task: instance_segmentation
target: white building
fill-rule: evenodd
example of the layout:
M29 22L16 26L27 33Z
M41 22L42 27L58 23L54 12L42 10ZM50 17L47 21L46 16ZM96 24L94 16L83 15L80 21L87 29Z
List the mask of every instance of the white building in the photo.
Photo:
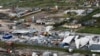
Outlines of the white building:
M81 37L77 36L75 39L76 48L78 49L86 45L87 45L87 44L90 40L92 37L93 36L87 36Z
M77 9L79 10L67 10L63 13L66 14L69 12L74 12L78 14L76 15L82 15L83 11L84 12L86 11L82 9Z

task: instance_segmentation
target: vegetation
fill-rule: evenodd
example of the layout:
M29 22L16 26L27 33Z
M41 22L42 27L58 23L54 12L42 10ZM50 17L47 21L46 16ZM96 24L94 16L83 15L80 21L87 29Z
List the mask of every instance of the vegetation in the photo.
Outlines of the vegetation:
M92 12L85 16L79 19L81 20L79 21L80 23L93 19L97 20L97 21L93 27L85 26L85 28L79 30L76 32L85 33L89 33L96 34L100 34L100 19L98 18L93 18L92 16L98 13L100 13L100 9L98 8L96 9Z
M2 6L9 7L16 4L16 2L18 2L18 0L16 1L17 0L0 0L0 5Z
M65 52L69 52L68 49L61 48L55 47L47 47L43 46L33 45L22 44L18 44L14 43L14 47L17 49L26 49L27 48L40 50L49 50L58 51ZM95 53L88 50L84 50L74 49L72 53L77 53L86 54L90 54ZM5 44L7 43L1 42L0 42L0 47L6 48L10 47ZM100 54L100 53L96 53L96 54Z
M100 28L94 27L86 27L83 29L81 29L76 32L85 33L89 33L96 34L100 34Z
M79 19L81 20L79 22L81 23L88 20L91 20L93 15L98 14L96 13L100 13L100 9L98 8L96 9L92 12L85 16Z
M13 0L0 0L0 5L6 3L10 3L10 1L15 1Z
M69 21L65 20L59 23L54 24L53 26L57 28L58 27L68 22Z
M54 30L60 30L64 31L70 29L68 28L59 26L59 27L54 28Z
M70 5L75 6L76 3L73 3L65 2L65 0L59 1L61 0L0 0L1 4L0 2L0 5L9 6L13 6L26 7L39 7L52 6L56 5L63 6L72 6Z

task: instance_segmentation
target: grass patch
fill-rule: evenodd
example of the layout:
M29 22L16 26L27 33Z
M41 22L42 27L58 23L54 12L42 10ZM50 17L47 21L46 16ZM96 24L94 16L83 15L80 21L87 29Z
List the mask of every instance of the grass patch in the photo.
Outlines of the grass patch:
M60 30L64 31L69 29L69 28L58 26L60 27L55 27L54 30Z
M86 27L83 29L81 29L76 32L83 33L89 33L96 34L100 34L100 28L92 27Z
M27 48L40 50L50 50L55 51L68 52L68 51L67 47L66 49L62 48L54 47L49 47L36 45L31 45L27 44L29 45L25 44L20 44L22 43L18 44L14 43L14 47L17 49L26 49ZM91 54L96 52L92 52L88 50L86 50L74 49L72 53L76 53L87 54ZM6 48L10 47L6 45L6 43L0 41L0 47ZM100 54L100 53L96 53L96 54Z
M48 6L53 6L57 4L57 5L62 6L69 6L72 5L73 6L77 3L73 3L69 5L69 3L56 1L57 0L22 0L24 1L16 0L0 0L0 5L3 5L7 7L13 6L17 6L18 5L20 7L39 7L37 6L41 7Z

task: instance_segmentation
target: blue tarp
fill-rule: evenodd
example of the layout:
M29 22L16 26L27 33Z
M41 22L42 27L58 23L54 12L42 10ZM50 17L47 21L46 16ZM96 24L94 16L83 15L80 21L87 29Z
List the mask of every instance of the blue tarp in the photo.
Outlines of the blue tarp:
M62 48L65 46L69 46L69 44L67 43L60 43L59 47L60 46Z
M10 34L4 34L3 39L8 39L12 38L12 35Z

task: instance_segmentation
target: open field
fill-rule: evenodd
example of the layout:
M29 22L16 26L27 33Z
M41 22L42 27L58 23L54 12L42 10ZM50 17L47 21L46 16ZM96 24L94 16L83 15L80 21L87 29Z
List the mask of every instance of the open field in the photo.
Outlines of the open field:
M100 34L100 28L91 27L87 27L85 28L80 30L77 32L84 33L89 33L96 34Z
M19 0L0 0L0 5L9 6L13 6L26 7L39 7L52 6L56 5L63 6L76 6L76 4L77 3L73 2L68 3L70 2L65 2L66 0L61 1L57 0L21 0L23 1Z
M0 0L0 5L7 5L13 2L13 1L17 1L15 0Z

